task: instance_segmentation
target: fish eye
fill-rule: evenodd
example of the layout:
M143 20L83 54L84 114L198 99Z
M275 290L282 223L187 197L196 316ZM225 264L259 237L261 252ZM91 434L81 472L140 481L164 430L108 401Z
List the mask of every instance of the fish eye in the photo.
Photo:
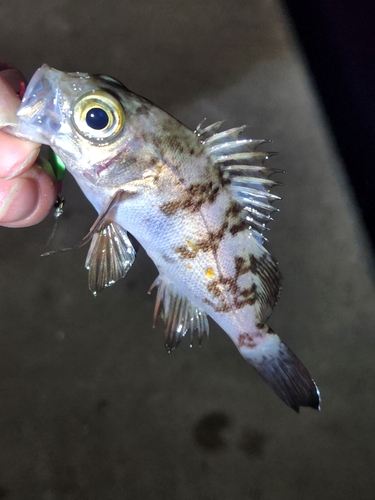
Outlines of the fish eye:
M106 128L108 124L110 119L108 113L104 109L97 107L93 107L87 112L86 117L86 124L91 128L95 130L102 130Z
M107 92L100 90L94 90L79 97L74 104L72 116L74 125L77 131L84 137L90 140L100 141L113 139L123 128L125 120L125 114L121 103L113 96Z

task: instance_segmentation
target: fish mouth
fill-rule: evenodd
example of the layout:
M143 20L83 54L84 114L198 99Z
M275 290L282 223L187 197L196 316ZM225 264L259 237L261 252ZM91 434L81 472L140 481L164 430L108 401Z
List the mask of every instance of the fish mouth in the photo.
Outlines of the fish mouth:
M64 109L64 105L59 94L60 82L65 74L48 66L45 64L35 72L27 87L20 107L16 114L18 118L18 125L14 128L13 133L18 136L36 142L49 145L53 144L55 136L59 133L63 123Z

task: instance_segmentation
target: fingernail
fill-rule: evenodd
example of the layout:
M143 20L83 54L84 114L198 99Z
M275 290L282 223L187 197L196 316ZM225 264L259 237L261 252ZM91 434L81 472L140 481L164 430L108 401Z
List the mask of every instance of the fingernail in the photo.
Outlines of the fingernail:
M7 194L5 194L0 211L0 223L12 223L24 220L31 216L38 206L39 200L39 190L38 183L34 180L30 178L20 178L14 182L11 186Z

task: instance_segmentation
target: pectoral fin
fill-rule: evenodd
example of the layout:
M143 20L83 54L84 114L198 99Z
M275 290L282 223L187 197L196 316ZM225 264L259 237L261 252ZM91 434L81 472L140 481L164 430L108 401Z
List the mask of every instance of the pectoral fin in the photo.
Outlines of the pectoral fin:
M55 250L42 254L42 256L47 256L79 248L83 246L92 240L86 260L85 265L89 272L89 288L95 295L103 289L112 285L117 281L125 276L133 263L135 258L135 251L128 237L126 230L111 220L113 212L120 203L133 196L135 193L119 189L109 201L104 209L99 215L87 234L79 243L71 247Z
M135 250L128 237L127 232L116 223L104 221L98 230L94 233L86 260L85 265L89 272L88 280L90 289L95 295L103 289L112 285L117 281L125 276L135 259Z
M201 343L204 333L209 334L209 326L206 313L181 294L172 283L164 279L159 276L150 288L149 294L156 285L158 287L155 307L154 312L154 327L158 317L161 317L165 323L165 346L169 352L176 348L188 331L190 331L191 337L191 347L192 345L194 331L197 331L199 344Z
M53 250L42 254L42 257L53 255L80 248L88 243L93 237L96 232L100 231L102 225L106 220L111 221L111 212L116 209L120 202L124 201L129 198L135 195L135 193L122 190L118 190L114 195L109 201L102 212L98 216L94 223L91 227L89 231L79 243L70 247L65 247L67 248Z

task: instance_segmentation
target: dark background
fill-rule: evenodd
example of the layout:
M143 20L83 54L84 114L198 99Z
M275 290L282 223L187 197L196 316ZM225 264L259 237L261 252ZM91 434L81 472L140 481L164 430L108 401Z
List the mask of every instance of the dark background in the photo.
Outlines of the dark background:
M342 158L373 245L375 244L375 198L374 194L375 178L375 164L373 156L373 149L375 145L375 42L374 28L375 24L375 5L374 1L322 0L308 1L284 0L291 17L318 91L323 103Z

